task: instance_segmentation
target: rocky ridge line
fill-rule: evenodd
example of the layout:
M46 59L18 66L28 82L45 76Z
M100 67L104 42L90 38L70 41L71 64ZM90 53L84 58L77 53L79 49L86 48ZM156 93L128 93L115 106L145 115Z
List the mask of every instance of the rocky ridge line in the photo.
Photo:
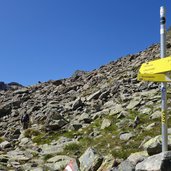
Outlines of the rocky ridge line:
M158 83L141 82L137 81L137 75L140 65L144 62L159 58L159 45L155 44L145 50L134 55L129 55L119 59L90 72L79 72L73 75L71 78L59 80L51 80L47 82L37 84L29 87L1 88L0 95L0 124L1 128L0 135L0 150L0 169L3 170L63 170L67 163L71 160L76 162L81 171L123 170L127 171L132 170L141 170L145 166L139 162L145 160L149 156L157 155L154 159L158 158L161 151L161 138L157 129L155 138L152 133L160 124L160 111L159 107L161 102ZM30 129L23 131L20 124L20 119L23 113L28 113L31 118L31 124ZM171 33L169 30L167 41L167 54L171 55L171 42L170 37ZM171 93L169 86L168 91L169 97ZM157 168L161 167L162 163L159 164ZM141 151L137 153L131 153L136 151ZM129 146L131 150L127 149Z

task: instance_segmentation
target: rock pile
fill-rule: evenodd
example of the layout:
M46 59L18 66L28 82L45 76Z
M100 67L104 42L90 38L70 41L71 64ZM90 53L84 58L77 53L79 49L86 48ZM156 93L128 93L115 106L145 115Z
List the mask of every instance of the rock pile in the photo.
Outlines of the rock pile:
M0 134L0 170L32 170L39 171L48 170L64 170L67 164L72 160L76 162L81 171L104 171L115 170L132 171L149 170L153 167L146 164L150 161L154 161L163 155L157 153L161 153L161 142L159 137L160 131L160 108L161 98L158 83L139 82L136 77L141 64L147 61L159 58L159 44L151 46L145 50L134 55L129 55L119 59L90 72L77 71L71 78L59 80L52 80L34 85L29 87L24 87L16 83L7 84L0 82L0 121L0 125L1 129ZM29 130L21 130L20 119L24 113L28 113L31 118L31 124ZM167 153L164 160L159 163L154 170L162 170L163 167L170 167L170 153ZM168 38L167 47L167 54L171 55L171 42ZM169 86L168 91L169 97L171 93ZM153 137L158 135L158 139ZM155 157L151 155L157 154ZM148 156L152 156L148 159L147 159Z

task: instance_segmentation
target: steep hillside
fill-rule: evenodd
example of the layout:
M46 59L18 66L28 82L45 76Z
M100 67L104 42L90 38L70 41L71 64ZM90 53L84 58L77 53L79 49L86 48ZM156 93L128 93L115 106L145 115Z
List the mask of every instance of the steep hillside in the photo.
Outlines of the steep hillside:
M145 150L143 144L155 136L160 135L160 106L161 102L160 83L142 82L137 81L137 75L140 65L146 61L149 61L160 57L159 50L159 45L157 44L151 46L144 51L121 58L90 72L77 71L71 78L60 80L53 80L28 87L18 87L0 90L0 124L1 128L0 135L0 170L13 170L63 170L67 163L72 159L79 159L80 166L81 170L104 170L104 171L112 169L125 159L132 153ZM24 113L28 113L31 119L30 129L23 130L19 120ZM171 29L169 29L167 37L167 56L171 55ZM150 155L161 152L161 147L152 151L143 154L144 158ZM171 89L168 85L168 98L171 97ZM170 108L170 100L168 100L168 114L171 114ZM87 167L85 160L88 162ZM92 158L93 161L88 161Z

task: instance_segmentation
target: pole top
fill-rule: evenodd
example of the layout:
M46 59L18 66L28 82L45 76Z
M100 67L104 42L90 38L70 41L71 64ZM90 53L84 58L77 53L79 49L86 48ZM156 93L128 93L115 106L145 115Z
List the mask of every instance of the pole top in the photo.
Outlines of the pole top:
M164 6L161 6L160 9L160 17L164 17L166 12L166 10Z

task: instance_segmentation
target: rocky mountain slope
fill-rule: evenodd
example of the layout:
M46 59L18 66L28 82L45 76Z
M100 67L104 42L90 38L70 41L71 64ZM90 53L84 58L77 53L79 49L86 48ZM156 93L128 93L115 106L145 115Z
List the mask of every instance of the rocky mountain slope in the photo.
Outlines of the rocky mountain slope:
M137 75L140 65L146 61L149 61L160 57L159 44L154 44L145 50L136 54L126 56L119 59L90 72L77 71L71 78L60 80L52 80L34 85L29 87L23 87L16 83L10 88L6 88L2 87L0 93L0 128L0 170L33 170L38 171L49 170L62 171L71 160L79 167L81 171L88 171L131 170L135 170L137 164L149 156L156 154L161 152L160 121L160 106L161 102L160 83L144 82L137 81ZM30 128L26 130L22 130L20 122L20 118L25 113L29 113L31 120ZM167 36L167 56L171 55L171 29L169 29ZM168 98L171 97L171 92L170 85L168 85ZM170 100L168 100L168 114L171 113ZM169 137L169 148L171 148L171 137Z

